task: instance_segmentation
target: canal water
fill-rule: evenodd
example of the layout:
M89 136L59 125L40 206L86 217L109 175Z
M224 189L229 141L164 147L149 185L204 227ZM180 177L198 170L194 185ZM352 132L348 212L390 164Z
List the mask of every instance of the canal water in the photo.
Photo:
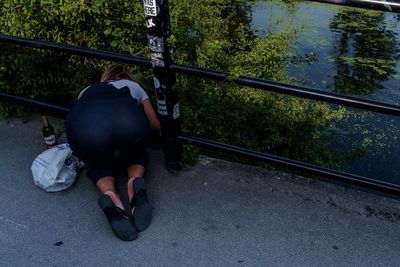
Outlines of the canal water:
M265 38L270 31L280 31L289 27L293 27L300 30L292 46L298 57L305 59L303 64L292 64L289 68L289 74L297 79L299 85L321 90L350 95L396 105L400 105L400 14L386 13L326 4L307 2L288 3L273 0L253 2L251 7L252 28L256 30L259 38ZM339 151L344 151L358 145L364 148L364 153L340 165L340 170L372 178L400 184L400 120L396 117L350 109L348 117L331 129L324 133L328 144L333 148Z

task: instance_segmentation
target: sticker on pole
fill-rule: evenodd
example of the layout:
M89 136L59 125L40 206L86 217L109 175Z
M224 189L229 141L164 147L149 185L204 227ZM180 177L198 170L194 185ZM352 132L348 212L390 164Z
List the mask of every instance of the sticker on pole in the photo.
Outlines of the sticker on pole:
M154 85L157 90L160 86L161 85L159 80L155 77L153 78L154 82Z
M175 120L179 118L180 116L179 107L179 103L177 103L174 105L173 112L173 119Z
M149 44L150 48L152 52L164 52L164 42L162 37L152 36L148 36Z
M166 116L168 116L166 101L164 100L157 100L157 104L158 110L159 115Z
M157 9L156 0L143 0L144 6L145 15L148 16L157 16Z
M152 63L152 67L155 68L161 68L165 67L165 63L163 58L163 54L161 53L152 53L151 55Z

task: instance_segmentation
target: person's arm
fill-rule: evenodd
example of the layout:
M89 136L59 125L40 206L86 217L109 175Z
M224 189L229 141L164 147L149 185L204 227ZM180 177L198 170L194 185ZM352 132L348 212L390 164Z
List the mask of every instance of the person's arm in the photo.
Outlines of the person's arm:
M146 116L149 121L150 125L150 127L156 129L160 129L161 127L160 122L155 111L154 110L149 99L145 99L142 103Z

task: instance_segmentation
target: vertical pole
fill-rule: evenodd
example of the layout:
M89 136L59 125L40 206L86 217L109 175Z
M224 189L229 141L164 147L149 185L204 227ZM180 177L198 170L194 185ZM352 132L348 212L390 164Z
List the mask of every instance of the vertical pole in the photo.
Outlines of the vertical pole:
M170 70L170 66L172 62L169 49L167 42L167 38L170 34L170 26L168 0L143 0L146 23L148 31L148 41L151 52L151 57L154 76L154 85L157 101L157 110L161 124L161 132L166 168L169 170L179 170L181 167L181 157L182 149L181 144L177 138L181 132L180 116L175 73Z

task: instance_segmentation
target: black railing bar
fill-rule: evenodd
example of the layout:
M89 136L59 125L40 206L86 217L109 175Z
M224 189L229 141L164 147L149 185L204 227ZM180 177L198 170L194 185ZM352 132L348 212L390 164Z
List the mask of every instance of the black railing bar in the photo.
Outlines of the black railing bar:
M225 72L217 71L186 65L180 65L174 64L170 67L175 72L194 76L204 78L212 79L218 81L225 81L232 80L235 84L285 94L310 99L362 109L391 115L400 116L400 106L388 104L370 100L362 99L350 96L346 96L334 93L321 91L313 89L290 85L242 75L237 78L231 78L230 74Z
M52 104L45 102L29 98L18 96L13 95L2 92L0 92L0 100L4 100L11 101L17 103L23 104L27 104L46 110L56 112L63 115L64 116L69 112L68 108L63 106Z
M65 118L69 112L71 110L70 109L64 106L56 105L47 103L47 102L36 100L29 98L12 95L2 92L0 92L0 101L4 100L22 104L31 105L39 108L46 111L50 111L55 113L55 115L61 115L58 117L62 118ZM158 129L151 129L152 134L160 134L160 130Z
M101 50L99 50L88 48L83 48L75 46L63 44L59 44L47 41L37 40L0 34L0 42L4 42L13 44L26 46L30 47L55 51L82 56L96 58L106 60L115 61L128 64L136 65L148 68L151 68L151 61L143 57L134 56Z
M400 186L392 183L377 180L370 178L325 168L302 162L255 151L240 147L209 140L196 137L184 136L179 136L178 139L185 143L196 145L240 156L261 161L263 162L270 163L286 167L290 167L294 169L312 174L334 179L335 180L348 182L359 185L366 186L371 188L398 194L400 193Z
M201 78L204 78L213 80L221 82L230 81L228 80L234 81L234 80L229 73L225 72L208 69L189 65L177 64L172 64L170 68L171 70L176 72L177 73L189 75Z
M348 106L391 115L400 116L400 106L392 105L343 95L290 85L242 75L235 79L229 73L186 65L172 64L170 69L178 73L186 74L198 77L211 79L219 81L224 81L231 80L239 85L251 87L295 96ZM7 36L0 34L0 42L5 42L45 49L51 49L67 53L71 53L83 56L88 56L136 65L138 65L150 68L151 64L150 60L142 57L133 56L100 50L85 48L79 48L74 46L57 44L46 41L36 41L24 38L11 36Z
M375 188L380 190L400 193L400 186L390 183L380 181L352 174L340 172L293 160L284 158L239 147L205 139L195 137L179 136L178 138L183 142L219 150L225 152L265 162L287 167L291 167L295 169L339 180L341 180ZM18 103L31 105L46 110L55 112L61 115L66 116L69 111L70 110L66 107L47 103L29 98L11 95L6 93L0 92L0 100L2 99Z
M307 0L305 1L315 2L345 6L362 8L366 9L384 11L398 13L400 13L400 3L388 1L365 0L344 0L346 1L340 0Z

